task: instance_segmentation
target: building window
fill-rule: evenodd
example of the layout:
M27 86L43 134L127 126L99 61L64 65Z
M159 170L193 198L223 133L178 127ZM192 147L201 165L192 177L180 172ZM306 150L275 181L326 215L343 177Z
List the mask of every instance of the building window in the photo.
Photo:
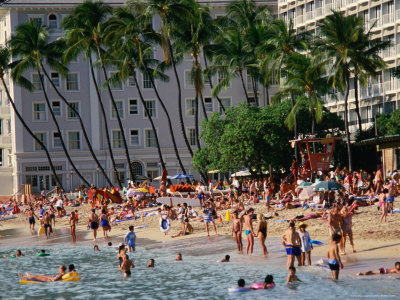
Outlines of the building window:
M0 119L0 135L3 135L3 119Z
M43 133L35 133L35 136L42 142L45 147L47 147L47 133L41 132ZM34 143L34 149L35 151L39 151L44 150L40 144L35 140Z
M62 146L60 135L58 132L53 132L53 148L61 148Z
M70 102L70 106L67 107L67 115L68 119L77 119L78 117L79 112L80 114L79 107L79 102ZM72 107L73 107L77 113L74 112L71 108Z
M76 73L68 73L66 77L66 90L69 91L78 91L79 89L79 85L78 74Z
M4 149L0 148L0 167L4 166Z
M186 99L186 108L185 112L186 116L194 116L195 114L195 100L193 99Z
M42 18L40 17L31 17L30 20L32 22L36 25L38 26L42 25Z
M129 114L132 115L137 115L138 113L138 101L135 99L130 99L129 102Z
M222 80L226 78L227 74L224 72L218 71L217 74L218 83L222 81Z
M51 29L57 29L58 27L57 16L53 14L50 14L48 18L48 28Z
M136 86L135 81L135 80L134 76L129 76L128 79L128 87L134 87ZM136 72L135 73L136 75Z
M146 165L146 176L152 179L158 176L159 176L159 172L158 163L156 162L148 162Z
M213 112L213 101L211 97L206 97L205 99L204 97L204 101L206 112Z
M152 129L146 129L144 130L145 138L145 147L156 147L156 140L154 132Z
M186 132L187 134L187 138L189 142L189 143L191 146L195 146L196 144L196 135L195 128L187 128Z
M143 167L141 163L137 161L133 161L131 165L134 176L138 176L138 175L142 176L143 174Z
M55 116L61 116L61 102L59 101L52 101L52 109Z
M130 132L130 144L133 145L139 145L139 130L135 129L131 129Z
M117 111L116 111L113 104L111 102L111 118L116 119L117 119L118 116L119 114L119 116L121 119L124 118L123 101L121 100L115 100L115 104L117 108ZM117 112L118 112L118 114L117 116Z
M50 76L51 78L51 80L53 83L57 88L60 87L60 77L59 73L55 72L51 72Z
M229 108L230 106L231 108L231 99L229 98L220 98L220 100L225 109ZM222 113L223 113L223 110L220 104L219 107L219 112Z
M34 103L33 106L33 120L36 121L43 121L47 120L46 104L44 103Z
M122 148L122 135L120 130L113 130L112 133L112 144L113 148Z
M42 87L39 75L37 74L32 74L32 82L34 91L42 91ZM42 74L41 77L44 82L44 78Z
M113 90L123 90L123 85L122 81L119 80L113 80L110 85ZM116 78L115 77L117 73L118 72L109 72L109 74L110 78L114 77L114 79Z
M148 72L144 72L143 75L143 87L144 89L148 89L152 88L151 78L150 77L147 73Z
M185 70L184 73L184 85L185 89L193 89L194 87L192 75L192 71L190 70Z
M77 150L81 149L80 132L76 131L72 132L68 132L68 138L69 150Z
M147 109L148 110L151 117L156 118L157 116L156 105L156 101L154 100L146 100L145 103L145 105ZM147 114L145 109L144 112L144 116L147 117Z

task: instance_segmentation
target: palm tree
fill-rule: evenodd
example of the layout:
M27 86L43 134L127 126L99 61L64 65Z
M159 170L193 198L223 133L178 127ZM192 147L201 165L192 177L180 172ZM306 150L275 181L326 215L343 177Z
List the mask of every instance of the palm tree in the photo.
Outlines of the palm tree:
M70 157L69 152L65 144L61 131L48 97L41 70L43 60L46 60L47 64L61 73L66 73L65 67L60 64L56 58L60 51L58 43L56 42L48 43L48 33L42 25L38 25L32 22L19 25L16 30L10 41L11 54L19 57L19 60L13 62L11 76L16 81L21 81L24 72L31 68L35 69L39 78L41 87L49 110L59 135L61 144L68 161L71 165L74 171L85 184L90 186L89 182L84 178L75 165Z
M349 127L348 120L348 101L350 86L350 79L352 75L362 73L361 69L370 72L377 72L378 65L384 66L384 62L377 54L382 47L386 47L388 44L378 44L371 41L370 46L361 50L359 44L360 40L365 41L362 37L364 34L363 19L355 15L346 16L339 12L334 11L332 15L327 16L322 22L321 31L321 37L316 44L326 57L331 58L332 62L332 67L327 71L332 80L332 87L337 87L340 91L344 92L345 120L345 126L349 169L352 169L352 158Z
M171 32L174 26L179 26L182 22L185 23L187 19L192 17L190 11L187 1L173 0L151 0L147 1L141 0L132 0L127 3L132 9L147 19L148 24L151 24L153 17L158 16L161 21L160 33L161 43L165 64L171 66L177 83L178 99L178 108L180 127L183 139L192 158L194 154L186 135L182 109L182 98L180 78L178 74L176 66L177 62L175 56L171 39Z
M114 109L121 134L125 155L129 168L131 179L134 180L135 176L131 162L127 143L125 133L115 100L109 83L104 61L104 50L102 49L104 24L107 17L109 17L112 12L111 6L107 5L100 1L93 2L89 0L75 7L71 15L64 20L64 28L67 29L67 38L72 49L87 46L86 50L96 50L100 65L113 109ZM114 163L114 171L116 171L115 162ZM87 55L93 54L91 52Z
M10 67L10 63L11 55L9 49L0 47L0 79L2 83L4 89L7 95L7 97L18 119L29 134L40 146L44 150L52 172L53 176L57 182L59 187L63 190L63 186L61 181L57 173L47 148L38 137L34 134L30 128L26 123L24 119L17 109L8 89L8 87L5 81L5 77L8 73ZM31 88L30 82L28 84L26 78L20 77L17 83L29 89Z

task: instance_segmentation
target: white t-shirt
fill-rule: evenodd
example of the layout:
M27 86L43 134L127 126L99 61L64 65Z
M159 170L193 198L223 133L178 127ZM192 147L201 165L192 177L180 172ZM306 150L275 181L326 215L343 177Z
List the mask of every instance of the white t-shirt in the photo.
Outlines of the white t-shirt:
M63 205L63 200L59 199L56 203L56 207L61 207L62 209Z

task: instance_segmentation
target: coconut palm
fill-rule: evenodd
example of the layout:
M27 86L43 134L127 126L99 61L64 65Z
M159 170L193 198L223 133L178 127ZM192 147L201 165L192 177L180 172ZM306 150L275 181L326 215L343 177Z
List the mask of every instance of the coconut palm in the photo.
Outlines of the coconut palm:
M102 50L104 23L111 14L112 10L111 6L107 5L100 1L93 2L89 0L75 7L71 15L64 19L63 25L66 30L66 37L72 54L80 50L85 49L85 56L90 57L89 61L92 66L93 64L91 56L93 52L97 54L102 72L105 79L106 86L112 106L115 111L119 128L122 138L122 142L125 153L125 155L129 168L131 179L134 180L135 176L131 162L127 143L125 133L115 100L108 79L108 75L105 67L104 58L104 50ZM110 157L111 155L112 157L111 144L108 137L107 143L109 144ZM114 172L116 172L115 161L113 161ZM99 92L97 89L98 96L99 98ZM106 127L107 133L108 135L108 131ZM97 82L96 85L98 89Z
M345 119L345 126L349 169L352 169L352 158L348 117L348 101L350 86L350 79L352 75L362 73L361 69L370 72L377 72L378 65L384 66L384 62L377 54L381 48L386 46L383 44L378 44L371 42L370 46L366 48L358 44L365 39L361 36L364 35L363 19L355 15L346 16L339 12L334 11L332 15L327 16L321 23L321 37L316 43L319 49L323 52L326 57L331 58L332 62L332 67L327 71L332 81L332 87L337 87L340 91L344 93Z
M153 51L151 44L160 40L160 36L156 33L143 21L142 16L137 13L131 7L115 10L115 17L110 19L107 23L106 31L107 35L106 39L115 51L116 55L121 61L119 68L121 74L132 74L129 76L136 76L136 70L139 70L151 79L152 87L155 92L157 99L166 115L169 129L176 157L182 172L186 173L177 147L175 135L169 113L165 104L159 93L154 80L154 74L159 75L161 79L165 79L165 75L159 72L155 72L153 69L157 62L156 60L151 58ZM142 94L137 83L136 86L143 105L146 108ZM151 118L150 113L146 114ZM153 129L156 134L155 126Z
M63 190L62 182L57 174L49 152L47 148L38 137L34 134L21 115L16 107L15 103L11 96L7 85L5 79L9 71L10 65L11 55L9 49L0 47L0 78L3 88L6 93L8 99L18 119L29 134L40 146L44 151L51 169L53 176L57 182L59 187ZM24 78L20 77L17 83L29 89L33 86Z
M90 185L88 181L82 175L74 164L67 148L57 120L51 105L44 82L44 80L41 69L44 59L48 65L61 73L65 73L66 71L65 67L56 59L60 54L60 46L57 41L49 43L49 38L47 30L41 25L35 24L33 21L17 26L16 30L10 41L11 53L19 58L12 65L11 77L16 81L20 81L23 76L24 72L32 68L36 70L45 99L47 105L52 119L56 126L57 133L59 134L61 144L68 161L76 174L86 185Z
M183 138L190 155L193 157L194 154L186 135L182 109L182 98L180 78L176 67L177 63L175 56L171 39L171 33L172 29L175 25L178 26L182 23L186 23L187 19L192 17L187 0L132 0L127 3L132 9L147 19L148 24L151 24L153 17L158 16L161 22L160 31L161 46L163 53L165 64L172 67L175 79L177 83L178 99L178 108L180 127Z

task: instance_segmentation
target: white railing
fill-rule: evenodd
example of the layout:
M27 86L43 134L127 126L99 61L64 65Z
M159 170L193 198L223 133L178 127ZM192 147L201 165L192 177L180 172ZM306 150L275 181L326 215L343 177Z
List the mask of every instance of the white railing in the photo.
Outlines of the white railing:
M395 56L396 54L395 47L391 46L389 47L388 48L384 50L383 55L384 60L385 58L389 58Z
M355 0L347 0L347 3L345 4L350 5L355 4L358 2Z
M375 96L373 97L381 95L382 90L381 85L382 84L376 83L378 84L373 84L372 87L372 96Z
M298 15L300 16L296 16L296 25L301 24L305 21L304 20L303 15Z
M386 83L385 81L383 85L384 87L384 91L387 92L393 91L396 90L396 81L386 81Z
M385 25L389 23L393 23L394 21L394 14L392 13L388 14L384 14L382 17L383 23L382 21L383 25Z
M396 12L396 17L397 21L400 21L400 9L397 9Z
M370 29L373 25L374 27L374 29L376 29L380 27L381 27L381 20L383 19L379 18L374 18L370 20L369 23Z
M368 87L361 87L360 90L361 94L361 98L363 99L371 97L372 91L372 87L370 86L366 86Z
M313 20L314 16L314 11L310 11L308 12L307 13L307 21L309 21Z
M323 15L323 8L321 7L317 8L316 9L316 13L315 14L316 18L324 16Z
M396 47L397 51L397 55L400 55L400 44L397 44Z

